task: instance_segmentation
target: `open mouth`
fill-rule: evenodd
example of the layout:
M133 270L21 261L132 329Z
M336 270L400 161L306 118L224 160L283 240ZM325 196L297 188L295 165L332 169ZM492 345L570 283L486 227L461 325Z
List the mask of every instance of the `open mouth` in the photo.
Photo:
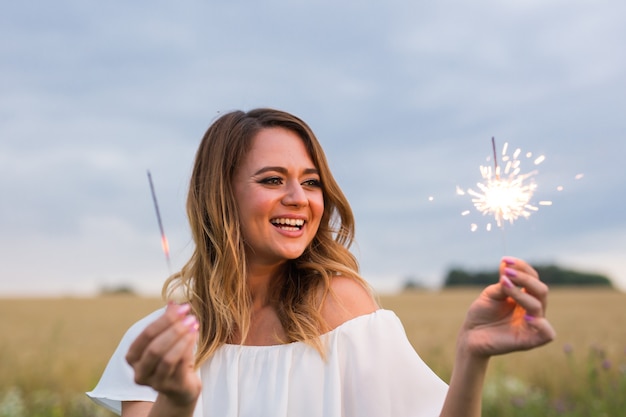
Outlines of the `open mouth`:
M274 226L286 231L297 231L301 230L305 223L304 219L282 218L278 218L274 219L269 220Z

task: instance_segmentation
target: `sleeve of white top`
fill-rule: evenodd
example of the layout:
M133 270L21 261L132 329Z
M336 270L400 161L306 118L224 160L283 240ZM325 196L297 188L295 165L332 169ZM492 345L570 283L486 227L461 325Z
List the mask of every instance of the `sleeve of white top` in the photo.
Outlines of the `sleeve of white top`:
M359 322L359 329L341 334L337 341L337 347L343 358L344 374L343 399L346 416L429 417L439 416L447 393L447 385L421 359L410 344L399 318L392 311L380 310L366 319Z
M85 393L95 402L118 414L121 414L121 401L144 401L155 402L158 393L150 387L139 385L134 382L134 372L131 366L126 362L125 357L130 346L137 337L148 325L159 317L164 311L164 309L160 309L140 320L128 329L108 363L96 387L92 391Z

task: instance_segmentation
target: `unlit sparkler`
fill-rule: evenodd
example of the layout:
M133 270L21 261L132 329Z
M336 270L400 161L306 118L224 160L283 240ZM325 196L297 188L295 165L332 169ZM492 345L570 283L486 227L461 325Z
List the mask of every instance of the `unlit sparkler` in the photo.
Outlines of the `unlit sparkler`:
M159 228L161 236L161 241L162 247L170 273L172 272L171 266L168 241L164 231L159 208L153 183L150 171L148 169L147 174L148 178L151 192L156 214Z
M494 137L492 139L493 157L494 166L479 166L483 182L476 183L478 190L468 189L466 193L473 197L472 201L476 209L484 215L492 215L498 227L502 228L505 221L512 223L520 217L528 218L534 212L538 210L537 206L531 203L531 199L537 187L532 178L537 174L536 170L526 173L521 173L520 149L516 149L512 156L507 155L508 144L503 145L502 160L505 168L499 167ZM534 159L534 165L538 165L546 159L543 155ZM550 201L540 201L537 205L551 205ZM464 195L465 191L457 186L457 194ZM478 229L476 225L472 224L472 231ZM526 157L531 158L532 154L527 152ZM470 211L464 211L461 215L467 215ZM491 224L488 224L487 230L491 230Z

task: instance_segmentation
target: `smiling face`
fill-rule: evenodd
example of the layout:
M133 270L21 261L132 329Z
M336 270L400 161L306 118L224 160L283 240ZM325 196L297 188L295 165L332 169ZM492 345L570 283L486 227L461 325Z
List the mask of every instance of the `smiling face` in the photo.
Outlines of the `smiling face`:
M299 257L310 243L317 232L324 210L324 202L319 173L308 152L302 139L293 131L279 127L261 129L252 139L251 148L235 173L233 185L235 197L238 207L243 236L246 244L246 253L249 264L274 264Z

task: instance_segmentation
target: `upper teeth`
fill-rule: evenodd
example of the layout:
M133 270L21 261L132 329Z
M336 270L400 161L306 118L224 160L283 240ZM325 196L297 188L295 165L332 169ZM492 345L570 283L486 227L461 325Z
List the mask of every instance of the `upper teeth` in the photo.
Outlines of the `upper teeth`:
M279 224L293 226L302 226L304 225L304 221L305 220L301 219L277 218L279 219L273 219L270 221L274 224Z

